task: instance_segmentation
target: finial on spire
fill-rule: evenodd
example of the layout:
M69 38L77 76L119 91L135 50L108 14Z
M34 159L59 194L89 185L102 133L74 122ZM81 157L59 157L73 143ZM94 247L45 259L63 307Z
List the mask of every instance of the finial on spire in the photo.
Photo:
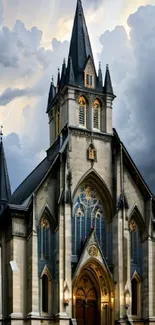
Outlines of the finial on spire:
M101 61L99 61L99 70L101 70Z
M110 65L106 64L106 69L109 70L109 66Z
M54 85L54 76L52 74L52 82Z
M2 143L3 131L3 126L1 124L0 131L0 140Z

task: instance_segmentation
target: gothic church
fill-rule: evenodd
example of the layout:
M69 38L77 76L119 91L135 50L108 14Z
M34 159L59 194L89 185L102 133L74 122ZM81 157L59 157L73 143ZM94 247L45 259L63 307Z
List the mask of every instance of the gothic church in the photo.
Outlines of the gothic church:
M61 75L58 71L58 78L56 87L52 79L48 100L47 113L49 118L50 146L46 153L46 157L11 195L9 179L2 139L0 145L0 324L29 325L54 324L68 325L72 324L83 325L146 324L155 324L155 265L153 261L155 256L155 199L150 191L116 132L112 127L112 108L115 97L108 67L107 65L103 82L101 65L97 73L94 62L92 50L84 15L81 0L77 0L77 4L67 64L63 62Z

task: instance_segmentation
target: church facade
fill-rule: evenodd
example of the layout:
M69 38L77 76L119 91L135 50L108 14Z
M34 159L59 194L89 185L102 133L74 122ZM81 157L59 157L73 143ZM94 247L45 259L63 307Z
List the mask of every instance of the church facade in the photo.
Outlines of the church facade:
M61 74L58 70L58 78L56 87L52 79L48 100L47 113L49 118L50 146L46 153L46 157L11 195L9 179L2 138L0 144L0 219L1 223L0 232L0 324L26 325L57 324L68 325L72 324L83 325L146 324L155 324L155 222L154 218L155 204L154 198L112 125L112 112L113 102L115 98L108 66L107 65L103 82L101 64L97 74L94 62L92 50L84 15L81 0L77 0L77 4L67 65L64 59Z

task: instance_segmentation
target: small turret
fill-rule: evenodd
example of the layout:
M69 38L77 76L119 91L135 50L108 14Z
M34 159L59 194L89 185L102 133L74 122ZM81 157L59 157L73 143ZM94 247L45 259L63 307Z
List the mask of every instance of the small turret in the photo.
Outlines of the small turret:
M75 85L75 76L74 74L72 62L72 58L70 57L69 56L68 63L66 74L66 84L69 85Z
M47 113L49 111L52 104L54 97L55 99L56 91L56 87L54 85L54 79L52 75L52 79L49 93L48 102L47 109Z
M57 91L58 91L60 84L60 69L58 67L58 71L57 82Z
M105 76L104 89L104 93L110 95L114 98L115 98L115 96L113 92L113 89L111 79L109 70L109 66L107 64L106 67L106 72Z
M98 88L102 89L101 90L102 92L103 88L103 80L101 66L101 62L99 62L98 78Z
M66 75L66 63L65 58L62 65L62 70L61 77L60 86L63 87L65 83Z
M112 109L113 101L116 96L114 94L111 79L108 65L106 65L106 71L105 76L104 89L105 99L106 117L106 132L111 134L113 133L112 124Z

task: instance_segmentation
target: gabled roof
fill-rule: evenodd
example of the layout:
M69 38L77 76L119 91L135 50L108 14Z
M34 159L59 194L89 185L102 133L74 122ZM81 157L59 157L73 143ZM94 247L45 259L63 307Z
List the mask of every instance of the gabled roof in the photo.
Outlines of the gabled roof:
M0 142L0 204L3 203L7 203L11 195L11 190L9 178L7 167L5 155L4 150L2 139L1 137ZM2 134L1 135L2 137Z
M32 195L41 185L50 172L54 167L57 160L60 154L62 154L65 150L67 146L68 142L68 136L64 141L61 146L59 145L60 139L57 139L57 140L47 152L47 157L35 168L14 192L9 201L9 206L14 205L20 205L24 206L28 204L29 204L29 199Z
M34 192L36 188L39 184L49 169L52 163L52 161L48 160L47 157L28 175L28 176L20 185L15 191L11 197L9 201L9 204L13 204L20 205Z
M90 56L94 64L94 62L93 55L91 45L87 28L83 10L81 0L77 0L77 6L74 21L72 35L71 39L69 55L72 59L73 68L75 75L77 75L81 72L83 72L86 62L89 56Z

